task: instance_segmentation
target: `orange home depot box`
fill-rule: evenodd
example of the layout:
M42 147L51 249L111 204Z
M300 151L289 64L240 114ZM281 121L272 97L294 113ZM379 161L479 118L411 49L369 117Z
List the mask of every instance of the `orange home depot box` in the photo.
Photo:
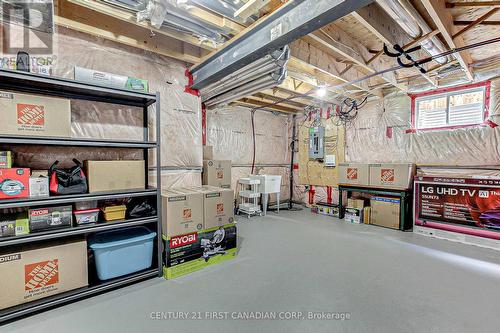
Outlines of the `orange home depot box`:
M410 163L400 163L394 164L370 164L370 185L378 187L398 188L405 189L411 188L413 183L413 179L416 172L416 168L414 164Z
M38 136L59 137L71 137L71 115L70 100L58 98L47 97L0 91L0 109L2 116L2 121L0 121L0 133L10 135Z
M88 285L87 241L76 241L78 242L54 243L40 247L31 246L20 248L18 252L0 252L0 309L3 309L39 299Z
M203 185L208 185L225 188L231 188L231 160L204 160L203 165Z
M339 184L365 185L369 185L369 164L353 163L339 163L337 168L338 172L338 180Z

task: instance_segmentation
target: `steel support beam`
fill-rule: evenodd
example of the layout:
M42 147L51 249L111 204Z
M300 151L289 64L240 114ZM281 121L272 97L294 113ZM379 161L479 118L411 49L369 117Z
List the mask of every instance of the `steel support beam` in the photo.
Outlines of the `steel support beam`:
M328 24L352 12L373 2L373 0L296 0L289 2L259 22L249 30L243 31L241 36L230 42L227 46L216 52L201 63L191 69L194 81L192 88L200 89L216 81L275 50Z

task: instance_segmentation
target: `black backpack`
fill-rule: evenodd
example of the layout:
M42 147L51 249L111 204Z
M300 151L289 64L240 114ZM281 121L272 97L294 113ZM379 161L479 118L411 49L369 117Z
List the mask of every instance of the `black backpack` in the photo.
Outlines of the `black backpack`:
M56 160L49 169L50 189L50 193L57 195L80 194L87 193L88 190L87 179L83 171L81 163L77 159L73 159L75 166L69 169L57 169L57 164L60 162Z

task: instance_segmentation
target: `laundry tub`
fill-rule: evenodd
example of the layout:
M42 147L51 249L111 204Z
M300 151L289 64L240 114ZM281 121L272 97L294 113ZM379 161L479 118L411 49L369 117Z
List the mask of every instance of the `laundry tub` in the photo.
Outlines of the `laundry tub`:
M98 233L92 236L89 240L89 247L93 250L95 260L97 275L100 280L105 280L133 273L151 267L152 263L154 243L154 239L156 236L156 232L152 232L145 227L131 227L122 229Z

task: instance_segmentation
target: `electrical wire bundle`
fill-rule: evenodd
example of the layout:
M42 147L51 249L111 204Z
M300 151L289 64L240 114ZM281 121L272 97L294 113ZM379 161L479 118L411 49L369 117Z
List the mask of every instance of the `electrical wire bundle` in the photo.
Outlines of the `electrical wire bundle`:
M367 96L360 102L354 99L350 98L344 99L342 103L337 109L335 120L337 121L337 126L342 125L346 125L350 124L357 118L358 114L358 110L362 108L367 102L368 96Z

